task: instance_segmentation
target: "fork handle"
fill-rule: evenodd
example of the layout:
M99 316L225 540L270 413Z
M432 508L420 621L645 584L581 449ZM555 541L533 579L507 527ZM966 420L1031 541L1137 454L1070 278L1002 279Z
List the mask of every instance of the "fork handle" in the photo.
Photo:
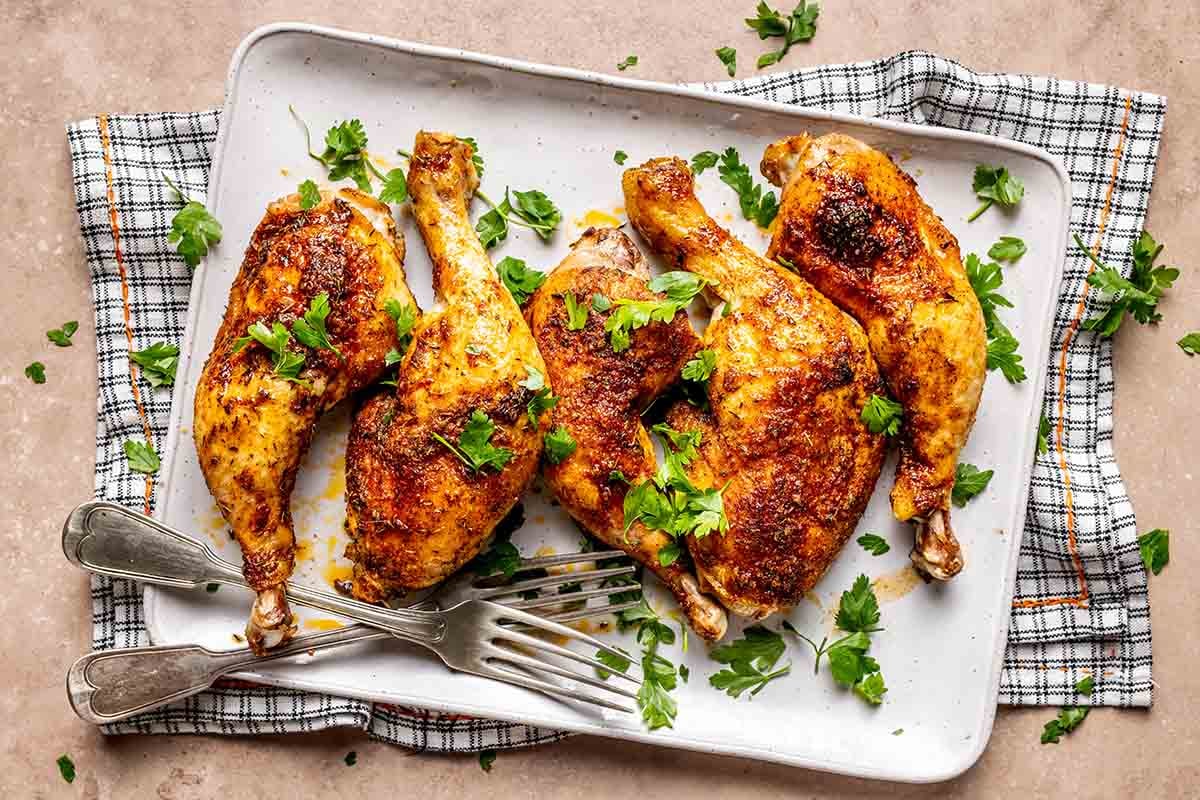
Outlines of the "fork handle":
M68 698L76 714L83 720L96 724L111 723L198 693L210 687L219 676L261 663L342 646L356 642L390 637L389 633L358 624L328 632L300 637L262 656L256 656L246 648L223 652L211 651L198 645L177 645L142 647L93 652L78 659L69 670L67 677Z

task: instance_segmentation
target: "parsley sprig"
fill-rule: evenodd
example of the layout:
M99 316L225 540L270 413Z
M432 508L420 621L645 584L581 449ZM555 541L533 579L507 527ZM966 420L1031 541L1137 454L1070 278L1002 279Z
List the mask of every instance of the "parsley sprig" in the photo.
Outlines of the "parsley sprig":
M477 475L487 467L491 467L499 473L515 454L509 449L492 445L490 441L496 429L494 424L485 412L475 408L459 437L457 446L436 432L430 435L435 441L444 446Z
M994 262L984 262L972 252L965 260L965 267L970 285L975 293L983 313L987 338L987 369L1000 369L1005 378L1012 384L1023 382L1027 376L1021 356L1017 351L1019 344L1007 327L1000 321L996 309L1000 307L1013 308L1012 303L997 291L1003 283L1003 273L1000 265Z
M384 184L378 199L386 203L403 203L408 197L406 179L403 169L391 169L384 175L373 163L367 150L368 138L362 122L358 119L336 122L327 130L324 141L326 148L319 154L313 151L309 126L300 116L293 106L289 105L289 111L303 129L308 155L327 169L329 181L351 179L362 192L373 193L372 175ZM311 208L303 203L312 201L315 185L307 191L303 183L300 188L302 207Z
M400 362L407 351L412 341L412 332L415 326L417 318L417 309L414 304L401 305L399 301L390 297L385 303L385 311L393 320L396 326L397 346L388 352L385 356L385 364L390 366Z
M543 241L549 241L562 220L561 211L545 193L536 189L525 191L510 190L506 187L504 198L498 205L480 190L475 194L492 208L476 222L475 230L484 248L489 249L507 237L510 223L533 229Z
M716 351L705 349L697 352L683 367L681 371L681 376L684 380L703 384L707 382L716 368Z
M763 187L754 183L748 165L741 162L739 154L734 147L728 147L721 156L718 170L722 181L737 193L743 217L763 228L768 227L776 217L779 209L777 198L773 191L765 191Z
M710 685L737 699L748 689L750 698L756 696L771 680L790 674L791 662L778 669L773 669L786 648L781 635L763 626L754 626L744 630L742 638L713 649L709 654L714 660L728 666L708 678Z
M726 68L729 77L734 77L736 70L736 51L733 47L724 46L715 50L716 55L720 61Z
M963 507L972 499L985 490L994 474L993 470L980 470L972 464L964 462L960 462L956 465L955 480L952 491L952 503L958 507Z
M527 415L531 425L537 428L541 414L551 409L557 404L558 398L552 394L551 388L545 380L544 376L537 368L525 365L527 376L519 385L535 393L527 404Z
M273 372L286 380L305 385L298 377L305 363L305 355L288 347L292 335L278 320L269 328L260 320L249 326L246 335L236 339L231 352L236 353L252 341L257 342L273 354Z
M127 464L130 470L144 474L154 474L160 468L160 459L153 447L148 441L140 441L131 439L123 442L123 449L126 456Z
M994 167L986 164L978 164L975 170L973 181L973 190L982 203L966 220L971 223L995 203L1005 207L1015 206L1024 196L1023 182L1014 176L1003 166Z
M873 556L878 556L883 555L890 551L890 546L887 541L877 534L868 532L864 534L855 540L865 550Z
M1111 304L1105 314L1083 321L1083 329L1098 331L1101 336L1110 337L1118 330L1128 313L1140 324L1155 324L1163 318L1157 310L1157 305L1165 290L1171 287L1181 272L1175 267L1155 267L1154 263L1164 247L1147 231L1143 231L1132 247L1132 267L1130 279L1124 278L1117 269L1104 265L1076 234L1072 234L1076 245L1092 262L1096 268L1087 277L1087 283L1111 296Z
M1147 571L1157 576L1169 562L1169 531L1162 529L1155 529L1138 537L1139 551Z
M164 386L172 386L175 381L178 362L179 348L175 345L164 342L158 342L142 350L130 353L130 359L141 367L143 375L153 388Z
M870 432L876 434L884 434L890 437L895 436L899 433L903 420L903 407L898 403L885 396L872 394L862 409L860 416L861 420L867 427Z
M190 198L181 191L165 172L161 177L184 204L183 208L171 219L172 228L167 237L168 243L174 245L178 254L182 256L186 264L194 269L207 254L210 247L220 242L222 237L222 226L209 212L203 204Z
M806 0L801 0L786 18L780 12L770 8L765 1L760 1L756 9L757 17L745 19L746 24L759 35L761 41L773 37L781 37L784 41L782 49L763 54L757 61L757 67L761 69L779 62L787 53L794 43L810 41L815 34L816 24L820 11L818 3L806 3Z
M78 329L79 325L78 321L69 321L64 323L60 328L50 330L46 332L47 339L58 347L68 347L72 346L72 338L74 334Z
M707 279L686 271L673 271L657 276L647 283L647 287L651 292L667 294L665 299L642 300L620 299L612 301L613 311L605 322L605 329L609 334L610 343L614 352L622 352L630 347L632 331L648 324L652 321L670 323L679 312L686 308L705 286L715 283Z
M577 448L577 444L567 429L560 424L548 432L544 437L543 443L547 459L551 464L557 465L574 453Z
M332 351L340 359L344 360L344 355L330 342L326 325L326 320L331 310L328 294L323 292L313 297L308 308L302 318L298 319L293 323L292 331L297 340L303 344L313 349L326 349Z
M524 260L506 256L496 266L499 277L518 305L523 305L529 298L546 280L546 274L538 270L529 268Z

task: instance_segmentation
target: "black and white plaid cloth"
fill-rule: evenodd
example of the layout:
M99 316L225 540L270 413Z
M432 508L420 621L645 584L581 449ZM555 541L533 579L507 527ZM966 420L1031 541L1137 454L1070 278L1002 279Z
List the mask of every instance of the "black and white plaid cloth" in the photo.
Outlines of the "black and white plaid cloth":
M1085 286L1090 262L1074 249L1068 252L1053 334L1043 410L1052 424L1049 450L1038 458L1034 471L1001 688L1001 703L1020 705L1080 704L1148 706L1152 699L1150 623L1146 576L1139 554L1134 516L1112 450L1113 377L1110 342L1080 328L1080 320L1103 312L1103 299ZM68 126L78 212L93 284L99 366L96 496L141 509L153 507L154 483L127 469L121 443L131 437L163 442L171 401L167 390L154 390L131 369L128 353L159 341L179 341L185 319L192 273L165 240L179 203L164 187L159 173L166 170L192 197L203 198L220 115L210 112L92 117ZM707 86L712 90L823 109L982 132L1039 146L1063 160L1073 182L1071 226L1107 262L1129 271L1131 245L1142 230L1165 112L1165 98L1118 88L1025 75L979 74L945 58L916 50L878 61L823 67ZM559 739L560 732L295 691L230 682L169 707L106 728L109 733L247 733L306 731L344 725L357 725L379 739L417 749L461 751L520 746ZM93 579L94 648L146 645L140 588L128 582ZM1072 688L1085 675L1095 676L1091 698L1077 695Z

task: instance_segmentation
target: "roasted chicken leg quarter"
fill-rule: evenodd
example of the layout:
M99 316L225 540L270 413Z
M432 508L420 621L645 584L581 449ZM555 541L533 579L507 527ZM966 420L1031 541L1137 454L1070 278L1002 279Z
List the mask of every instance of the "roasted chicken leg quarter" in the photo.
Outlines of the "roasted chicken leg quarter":
M701 432L698 457L687 467L695 486L722 489L728 532L688 538L702 588L710 588L733 612L759 618L796 604L817 583L854 529L868 501L881 468L885 449L883 438L868 431L859 414L869 395L882 391L882 383L861 327L800 277L753 252L713 221L695 197L692 174L679 158L661 158L624 172L623 185L628 217L638 231L672 266L689 270L713 282L709 288L722 302L721 311L703 333L703 347L714 352L716 365L706 384L710 411L680 400L666 415L674 430Z
M679 378L682 367L699 350L699 340L682 310L670 323L653 322L634 331L628 348L616 353L605 331L605 316L597 310L590 313L582 329L572 331L564 299L568 294L589 306L594 298L652 300L657 296L646 287L651 275L643 256L626 234L614 228L589 228L529 301L526 312L558 401L552 412L552 426L565 429L575 443L575 450L557 464L547 458L543 474L558 500L580 525L611 547L621 548L656 574L673 593L696 633L709 640L722 638L728 621L720 605L701 591L684 558L663 566L659 555L673 540L670 535L637 522L625 529L623 505L630 486L650 478L657 471L656 455L640 416L654 399Z
M347 451L347 526L352 540L346 555L355 562L352 587L355 597L372 602L439 583L476 555L534 478L542 447L543 419L530 420L529 404L544 381L545 366L521 311L497 275L469 220L468 205L478 184L470 145L449 134L421 132L417 135L408 176L414 214L433 263L433 280L440 307L424 316L415 329L412 344L399 365L395 389L381 390L365 401L354 418Z
M384 309L389 299L416 308L402 269L404 249L387 206L353 189L322 193L319 204L304 211L296 194L271 203L255 231L232 289L225 315L198 383L194 400L194 437L204 478L243 553L245 577L257 594L246 631L249 644L259 652L288 638L294 629L283 586L294 567L294 540L289 500L299 467L320 416L346 396L376 381L384 371L386 353L397 344L394 323ZM329 347L301 344L294 327L323 295L328 305L324 325ZM268 331L286 334L279 355L246 335L259 322Z
M958 457L975 419L986 374L986 335L981 308L965 274L956 240L918 194L915 182L884 154L846 135L830 134L816 139L804 134L774 143L767 150L762 163L763 174L784 190L768 256L786 261L864 327L892 397L904 407L899 466L891 498L895 518L916 524L916 541L911 557L918 571L943 581L959 573L964 562L950 523L950 502Z

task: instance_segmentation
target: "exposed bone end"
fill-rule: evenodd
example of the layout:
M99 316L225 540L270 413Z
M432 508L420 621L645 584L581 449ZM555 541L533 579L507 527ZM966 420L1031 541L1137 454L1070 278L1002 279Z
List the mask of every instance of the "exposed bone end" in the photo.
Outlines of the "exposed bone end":
M258 591L246 628L247 643L256 654L260 655L290 639L296 632L293 615L288 604L283 586Z
M964 565L961 547L950 526L950 513L948 509L937 509L925 520L913 518L916 527L914 547L910 554L910 558L916 570L924 577L935 580L948 581L960 572Z
M674 587L677 600L686 615L693 630L704 639L714 641L721 639L727 630L727 616L723 607L702 592L696 578L688 573L684 573L679 579Z

